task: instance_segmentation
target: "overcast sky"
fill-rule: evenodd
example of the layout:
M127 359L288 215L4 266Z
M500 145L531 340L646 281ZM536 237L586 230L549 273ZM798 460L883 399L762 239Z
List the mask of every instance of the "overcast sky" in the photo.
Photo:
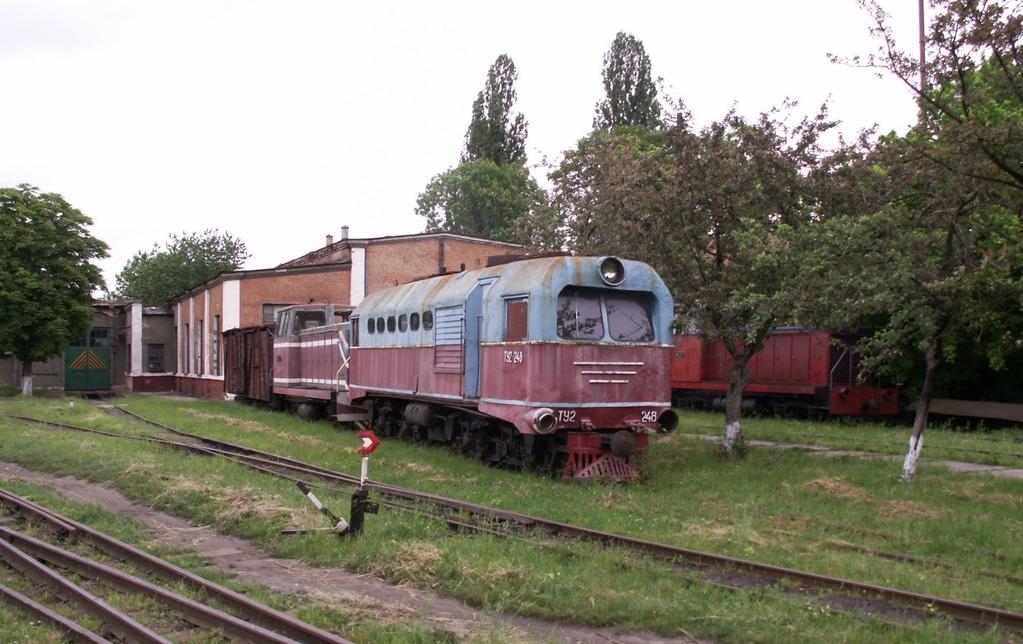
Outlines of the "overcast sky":
M871 72L831 64L825 54L860 55L872 50L866 14L851 0L763 0L644 2L310 2L94 0L0 0L0 187L26 182L62 195L94 220L93 234L109 243L111 257L101 262L109 287L128 257L175 232L218 228L244 239L252 256L246 268L266 268L324 245L324 237L348 223L353 238L421 232L425 221L413 213L416 197L431 177L457 163L473 102L496 55L509 53L518 67L518 108L529 121L529 163L554 162L590 130L595 104L602 96L602 58L618 30L639 37L670 94L684 99L699 126L719 118L733 105L751 116L792 97L810 114L826 99L848 136L876 122L882 130L906 130L916 112L909 91L890 79L878 80ZM906 49L915 50L916 0L884 0Z

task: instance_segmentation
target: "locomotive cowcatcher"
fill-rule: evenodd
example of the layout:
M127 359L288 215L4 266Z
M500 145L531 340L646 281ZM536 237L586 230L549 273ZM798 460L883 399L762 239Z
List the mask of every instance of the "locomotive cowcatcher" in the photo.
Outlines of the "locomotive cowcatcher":
M325 402L339 421L368 421L379 435L449 444L461 453L502 465L560 473L565 478L631 479L639 475L634 457L646 449L650 432L673 431L679 420L671 408L670 391L672 299L661 278L645 263L615 258L557 256L518 260L477 270L434 277L379 291L366 297L344 322L334 323L332 306L301 305L280 311L273 351L273 396L307 406Z

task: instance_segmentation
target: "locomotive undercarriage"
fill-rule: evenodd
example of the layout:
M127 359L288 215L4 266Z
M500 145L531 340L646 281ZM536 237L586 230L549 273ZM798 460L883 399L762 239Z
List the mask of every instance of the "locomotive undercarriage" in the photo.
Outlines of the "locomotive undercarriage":
M368 401L371 412L371 426L379 436L438 445L447 445L458 454L502 467L532 471L545 476L560 475L564 478L591 478L625 480L639 477L631 457L636 450L636 440L629 432L606 433L556 432L550 435L522 434L511 424L479 413L469 408L432 406L424 403L392 398L375 398ZM614 445L622 457L610 453L609 445ZM592 440L583 442L570 439L573 435ZM624 450L618 447L624 443L628 445Z

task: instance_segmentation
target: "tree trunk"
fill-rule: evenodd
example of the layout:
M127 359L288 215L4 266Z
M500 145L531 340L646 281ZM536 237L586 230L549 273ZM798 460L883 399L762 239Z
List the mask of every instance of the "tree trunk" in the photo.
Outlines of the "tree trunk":
M924 430L927 422L937 368L939 364L939 349L937 340L931 340L928 344L925 354L926 358L926 369L924 382L917 405L912 433L909 442L909 448L904 463L900 480L907 482L912 481L915 475L919 457L922 451Z
M22 361L23 368L22 369L21 394L27 396L31 396L33 392L32 373L32 364L31 360Z
M722 442L722 452L725 458L738 458L745 455L745 445L741 430L741 417L742 393L749 379L749 373L745 361L735 361L729 375L729 379L725 402L725 430Z

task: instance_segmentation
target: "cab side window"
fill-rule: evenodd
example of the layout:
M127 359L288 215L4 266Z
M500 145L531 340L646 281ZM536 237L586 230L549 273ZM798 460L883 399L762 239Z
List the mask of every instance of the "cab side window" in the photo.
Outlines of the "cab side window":
M506 300L506 310L505 341L512 342L525 341L528 336L528 298L516 298Z

